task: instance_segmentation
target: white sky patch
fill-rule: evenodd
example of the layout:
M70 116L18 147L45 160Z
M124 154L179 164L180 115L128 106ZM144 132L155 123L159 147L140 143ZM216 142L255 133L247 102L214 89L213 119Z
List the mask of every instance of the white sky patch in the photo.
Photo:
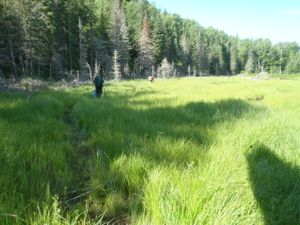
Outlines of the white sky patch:
M288 9L283 11L283 14L290 15L300 15L300 8L298 9Z

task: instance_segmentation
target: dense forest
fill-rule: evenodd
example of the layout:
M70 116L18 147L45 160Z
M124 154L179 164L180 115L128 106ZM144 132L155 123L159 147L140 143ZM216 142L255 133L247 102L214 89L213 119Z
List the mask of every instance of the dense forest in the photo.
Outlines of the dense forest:
M210 27L204 28L195 21L181 18L178 14L171 14L160 10L146 0L13 0L1 0L0 5L0 77L19 79L23 77L36 77L55 80L66 79L79 79L83 81L91 79L100 68L107 79L121 79L140 77L155 74L162 77L177 76L234 75L242 72L249 73L267 72L272 73L295 73L300 72L300 46L296 43L280 43L273 45L269 39L242 39L238 37L230 36L223 32Z

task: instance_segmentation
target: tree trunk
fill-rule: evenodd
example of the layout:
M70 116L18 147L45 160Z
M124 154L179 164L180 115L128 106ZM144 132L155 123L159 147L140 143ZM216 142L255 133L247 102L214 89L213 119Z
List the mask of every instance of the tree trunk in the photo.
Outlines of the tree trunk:
M50 72L50 76L49 77L52 81L52 62L50 62L50 67L49 65Z
M89 78L91 82L93 78L93 76L92 69L90 65L90 64L87 63L87 66L89 70Z
M40 60L38 60L38 77L40 77Z
M24 62L23 58L20 54L19 56L20 64L22 72L23 77L27 75L26 74Z
M90 33L90 64L89 62L90 66L90 71L92 75L91 74L92 78L94 73L93 68L94 68L93 65L94 61L95 61L93 57L94 57L93 51L96 51L95 47L94 32L93 26L91 22L91 18L90 17L90 22L89 24L91 32Z
M13 48L10 33L9 36L9 44L10 54L14 70L13 77L14 82L17 76L17 70L15 61L15 57L13 52Z
M25 40L25 76L28 76L28 58L27 47L27 43Z
M71 24L70 11L70 7L68 10L68 29L69 45L69 64L70 62L69 68L71 72L73 70L72 59L72 51L71 36Z

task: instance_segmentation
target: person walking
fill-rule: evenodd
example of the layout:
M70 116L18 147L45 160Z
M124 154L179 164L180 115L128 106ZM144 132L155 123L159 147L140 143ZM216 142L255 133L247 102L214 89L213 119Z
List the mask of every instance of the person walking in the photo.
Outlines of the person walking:
M104 81L103 76L101 74L97 73L96 77L94 78L94 82L96 94L96 97L101 97L103 91L103 87Z

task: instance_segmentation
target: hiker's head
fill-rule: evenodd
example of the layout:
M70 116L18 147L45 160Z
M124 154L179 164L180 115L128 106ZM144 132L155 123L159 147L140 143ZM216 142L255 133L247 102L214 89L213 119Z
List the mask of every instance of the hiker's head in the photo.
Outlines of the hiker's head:
M96 74L96 76L98 76L102 77L102 75L100 71L99 70Z

